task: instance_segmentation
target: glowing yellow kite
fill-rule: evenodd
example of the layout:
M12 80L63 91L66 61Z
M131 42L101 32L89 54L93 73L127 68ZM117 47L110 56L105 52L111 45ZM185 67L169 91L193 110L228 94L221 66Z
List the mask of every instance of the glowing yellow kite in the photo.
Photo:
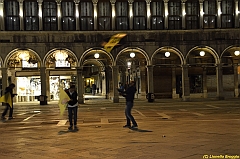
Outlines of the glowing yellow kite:
M122 38L126 36L126 34L124 33L118 33L120 34L116 34L111 37L109 41L105 44L104 43L104 48L109 54L111 51L114 47L115 46L119 43Z
M9 107L12 107L12 98L10 93L8 93L6 94L1 97L0 98L0 102L7 103L11 106Z
M60 109L60 115L63 115L65 108L66 110L67 103L70 99L70 98L66 92L61 88L59 90L59 100L58 104Z

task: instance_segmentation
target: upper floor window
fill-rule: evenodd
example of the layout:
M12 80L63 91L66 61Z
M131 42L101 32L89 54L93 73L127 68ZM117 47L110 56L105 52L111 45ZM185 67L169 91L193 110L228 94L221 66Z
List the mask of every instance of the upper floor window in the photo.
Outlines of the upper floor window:
M24 22L25 30L31 31L32 30L39 30L39 22L38 9L38 5L37 1L33 2L35 1L24 1Z
M50 31L56 31L58 29L57 24L57 6L55 1L47 1L49 2L44 1L43 4L43 22L44 30L48 31L52 30Z
M158 29L162 29L160 30L164 29L164 5L163 1L153 1L150 6L151 8L151 29L155 30Z
M129 29L129 25L128 12L128 3L127 1L121 2L123 1L119 1L115 3L116 7L116 30L125 30Z
M111 19L112 11L111 6L109 1L101 1L99 2L98 3L98 29L101 30L111 30Z
M93 8L93 3L88 1L81 1L80 4L80 30L94 30L94 19L93 15L94 17Z
M198 29L199 27L199 1L187 1L186 4L186 29Z
M233 1L231 0L222 0L221 5L221 12L222 10L221 19L221 27L224 28L232 28L234 24L234 20L233 13L234 13L233 6Z
M61 6L62 8L62 30L76 30L76 26L75 13L74 15L75 11L75 6L74 2L65 2L63 1Z
M4 1L4 6L6 18L5 16L5 26L6 30L12 31L16 30L20 30L20 25L19 8L19 2L17 1Z
M168 27L168 28L173 30L176 29L181 29L182 20L181 15L181 2L179 1L170 1L168 2L169 12Z
M203 3L203 13L204 11L203 20L203 28L216 28L216 17L217 13L216 10L217 12L216 5L216 1L214 0L205 0Z
M146 25L146 2L144 1L135 1L133 4L133 29L138 30L145 30L147 26Z

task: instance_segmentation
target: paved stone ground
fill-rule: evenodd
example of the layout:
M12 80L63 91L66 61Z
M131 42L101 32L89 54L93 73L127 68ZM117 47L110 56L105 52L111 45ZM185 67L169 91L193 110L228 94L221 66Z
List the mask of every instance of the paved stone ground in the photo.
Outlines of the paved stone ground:
M80 106L78 110L78 121L79 131L75 132L71 132L67 131L68 124L67 119L67 110L63 116L59 116L59 110L57 104L53 102L48 105L41 106L37 103L27 103L15 104L14 113L14 119L0 123L0 159L84 159L190 159L213 158L224 158L231 157L240 158L240 108L239 99L224 100L220 101L208 100L201 101L183 102L179 100L158 100L152 104L145 101L136 100L132 113L139 125L139 131L132 130L121 127L125 125L124 106L124 100L114 104L103 99L87 100L85 104Z

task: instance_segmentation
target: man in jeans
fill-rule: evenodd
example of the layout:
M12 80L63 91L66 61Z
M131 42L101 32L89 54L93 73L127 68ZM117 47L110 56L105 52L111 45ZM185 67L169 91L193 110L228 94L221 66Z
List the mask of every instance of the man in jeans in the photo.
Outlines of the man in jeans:
M136 91L135 82L133 81L131 81L128 88L124 91L123 91L119 89L117 90L122 93L122 94L125 98L126 100L126 104L125 113L127 122L125 126L122 127L126 128L137 129L138 127L138 126L134 118L131 113L132 107L133 109L134 98ZM132 125L131 127L131 123L132 121Z
M75 89L75 85L71 85L69 89L70 90L66 92L70 98L70 101L68 101L68 113L69 121L70 125L68 129L71 130L73 130L73 125L72 118L74 115L74 130L78 130L77 125L77 117L78 105L78 101L77 99L78 95Z

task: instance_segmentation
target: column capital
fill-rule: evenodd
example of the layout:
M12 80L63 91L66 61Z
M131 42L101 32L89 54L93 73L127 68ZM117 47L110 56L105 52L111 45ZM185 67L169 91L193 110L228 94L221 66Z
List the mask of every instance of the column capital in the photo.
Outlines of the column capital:
M115 4L116 2L116 0L110 0L111 4Z
M42 0L37 0L38 3L42 3L44 1Z
M150 4L151 0L145 0L147 4Z
M131 4L135 1L133 0L128 0L128 3Z
M0 0L0 3L4 3L4 0Z
M18 0L19 3L23 3L24 0Z
M74 1L77 5L80 1L81 0L74 0Z
M187 0L181 0L182 3L186 3Z
M92 0L93 4L97 4L98 2L98 0Z
M163 3L168 3L170 1L168 0L162 0L165 2Z
M199 3L203 3L205 1L203 0L199 0Z
M63 0L55 0L58 5L62 3L60 2Z

